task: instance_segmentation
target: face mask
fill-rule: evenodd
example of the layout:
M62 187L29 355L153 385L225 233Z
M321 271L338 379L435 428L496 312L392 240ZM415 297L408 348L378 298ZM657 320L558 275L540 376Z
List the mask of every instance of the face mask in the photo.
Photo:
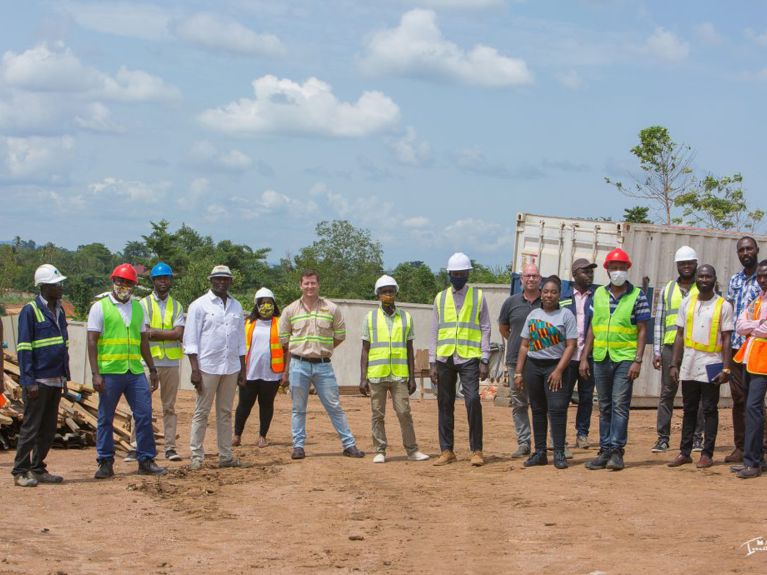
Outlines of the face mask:
M455 290L459 290L463 288L468 281L468 277L457 277L450 275L449 278L451 283Z
M395 299L395 295L391 294L379 294L379 299L382 304L389 305L389 306L394 304Z
M627 280L628 271L618 270L620 271L613 271L609 273L609 276L612 284L618 287L622 286Z
M132 287L122 286L116 285L118 284L113 284L113 290L118 300L123 301L123 302L128 300L132 294L134 290Z
M260 315L264 318L269 318L273 315L274 311L274 304L265 302L258 306L258 310Z

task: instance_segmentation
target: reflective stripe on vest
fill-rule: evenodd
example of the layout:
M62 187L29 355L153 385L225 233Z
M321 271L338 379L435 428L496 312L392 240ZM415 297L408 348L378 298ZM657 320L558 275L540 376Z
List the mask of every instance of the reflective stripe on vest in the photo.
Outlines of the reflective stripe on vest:
M158 303L151 294L140 301L146 315L149 320L149 324L152 329L169 330L173 329L174 320L177 314L178 304L168 294L165 304L165 312L163 316ZM172 360L180 360L183 354L180 340L150 341L150 350L153 358L160 359L166 358Z
M143 310L139 302L132 300L131 323L126 328L122 315L108 296L100 299L103 315L103 330L98 341L98 365L100 374L124 374L128 372L135 374L140 374L144 373L140 351L143 316Z
M456 351L460 357L468 359L481 357L481 332L479 318L481 309L482 291L469 286L466 293L463 305L459 315L456 310L451 287L438 294L438 331L436 355L440 357L451 357Z
M698 293L690 296L686 317L684 335L684 345L689 348L705 352L720 352L722 347L718 337L723 299L721 296L715 296L717 297L712 317L710 330L707 343L703 344L692 339L692 334L694 318L694 307L698 300Z
M283 347L280 342L278 330L278 318L272 316L270 327L270 336L269 340L270 350L270 362L271 368L274 373L283 373L285 368ZM245 324L246 356L246 371L249 364L250 358L250 349L252 342L252 338L256 322L247 317Z
M637 348L638 326L631 324L631 316L640 291L635 285L631 293L625 294L621 297L614 312L610 314L610 296L606 288L602 286L597 289L594 296L594 314L592 320L592 328L594 336L593 355L595 361L603 361L607 357L614 362L635 360Z
M383 311L380 306L377 310L368 312L367 319L370 337L370 348L368 356L367 378L383 379L391 375L404 379L409 376L407 348L408 337L412 327L412 320L407 311L401 310L392 317L392 326L390 331Z
M752 374L763 375L767 375L767 338L763 338L747 336L746 342L738 351L733 360L739 363L743 363L745 357L746 365L746 371ZM751 319L755 320L759 318L760 313L762 296L760 295L753 303L753 311L749 310L752 315Z
M672 279L666 286L663 291L665 318L663 341L663 345L673 345L677 329L676 322L679 309L684 296L676 281ZM693 283L688 293L688 296L696 295L698 291L697 285Z

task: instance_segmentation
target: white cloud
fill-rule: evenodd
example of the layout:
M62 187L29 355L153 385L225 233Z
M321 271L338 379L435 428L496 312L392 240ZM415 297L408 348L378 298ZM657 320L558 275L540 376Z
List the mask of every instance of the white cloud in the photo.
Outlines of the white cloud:
M97 200L106 202L117 201L130 203L134 202L146 204L157 204L164 200L171 184L166 181L151 183L135 180L125 180L113 177L106 177L101 180L88 185L88 194L92 200Z
M659 26L645 42L645 49L647 53L656 58L674 63L683 61L689 56L689 44L679 38L671 32Z
M161 78L140 70L130 70L122 66L114 77L104 77L103 97L120 101L131 102L147 102L172 100L180 97L180 92L176 87L168 84Z
M557 75L558 81L566 87L572 90L578 90L583 87L584 83L583 80L577 70L571 69Z
M338 217L366 225L379 224L392 213L393 204L382 200L375 195L367 194L350 198L329 188L326 184L319 182L312 186L309 192L310 196L324 202L326 208L332 210Z
M34 182L42 182L56 184L65 182L67 178L67 172L75 151L75 140L70 136L62 137L32 137L26 138L10 137L0 138L0 180L4 179L13 181Z
M208 141L199 141L193 145L189 155L191 161L202 166L202 167L234 172L242 172L251 168L253 164L252 160L248 155L241 151L236 149L225 151L220 150Z
M223 205L214 203L207 206L204 212L204 220L210 223L218 222L229 215L229 211Z
M706 44L715 45L721 44L723 39L716 29L713 23L709 22L702 22L695 26L695 31L699 39Z
M418 138L416 131L413 127L408 127L402 137L391 142L390 146L396 158L400 163L413 166L419 166L427 162L430 158L431 151L428 143Z
M246 218L254 217L264 215L285 214L293 216L305 217L318 211L318 205L313 201L307 201L304 199L296 199L272 190L265 190L253 204L249 211L246 211Z
M442 235L443 241L449 244L452 243L453 249L463 249L467 252L493 253L502 250L511 250L515 239L513 230L509 226L476 218L467 218L458 220L446 226Z
M744 32L745 36L757 44L761 46L767 46L767 31L759 33L748 27Z
M130 2L66 2L58 7L69 14L78 25L84 28L102 33L134 38L153 40L160 40L169 38L168 27L170 16L165 10L155 5Z
M119 133L124 131L124 128L112 120L110 111L106 106L99 102L94 102L88 106L86 110L74 117L74 122L79 128L90 131L106 133Z
M435 11L415 9L403 14L398 27L391 29L385 29L373 34L367 43L365 56L362 61L362 68L370 74L391 74L419 78L431 78L461 82L470 85L497 87L529 84L533 82L533 77L524 60L501 55L495 48L479 44L468 51L445 39L437 25Z
M414 216L416 217L411 217L404 220L403 226L410 229L422 229L428 227L430 224L430 220L423 216Z
M407 0L411 4L416 4L421 7L426 7L438 9L443 8L470 9L482 9L492 7L501 6L505 4L505 0Z
M330 85L312 76L301 85L288 79L281 79L268 74L253 81L255 99L241 99L221 107L206 110L199 117L202 124L210 129L229 134L249 135L274 133L319 135L337 137L360 137L393 127L398 122L400 113L397 105L383 93L375 91L364 92L356 102L341 102L333 93Z
M234 20L223 18L211 13L196 13L179 22L175 28L175 32L178 37L191 43L207 49L220 50L236 54L251 55L267 55L272 56L284 54L285 49L282 43L276 36L269 34L259 34L246 27Z

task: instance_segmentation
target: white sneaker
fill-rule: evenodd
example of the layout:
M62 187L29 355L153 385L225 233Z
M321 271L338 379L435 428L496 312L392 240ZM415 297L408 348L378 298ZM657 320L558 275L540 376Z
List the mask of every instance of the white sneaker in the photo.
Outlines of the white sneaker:
M373 459L373 463L385 463L385 454L381 453L377 453L374 457Z
M415 461L424 461L430 459L430 456L426 454L419 451L417 451L407 456L408 460Z
M191 460L189 467L189 470L193 471L197 471L202 469L203 467L203 459L197 457L193 457Z

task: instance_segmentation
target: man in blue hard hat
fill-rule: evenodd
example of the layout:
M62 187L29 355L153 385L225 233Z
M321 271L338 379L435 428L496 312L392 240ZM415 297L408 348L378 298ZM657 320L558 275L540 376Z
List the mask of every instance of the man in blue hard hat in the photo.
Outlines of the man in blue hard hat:
M148 331L151 352L160 379L160 394L163 412L163 422L165 457L171 461L179 461L183 458L176 452L176 442L177 416L175 410L175 404L180 381L180 364L183 353L181 343L183 337L185 321L183 306L169 295L173 279L172 267L161 261L152 268L150 275L153 286L153 292L141 300ZM127 461L136 456L135 451L131 451L125 459Z

